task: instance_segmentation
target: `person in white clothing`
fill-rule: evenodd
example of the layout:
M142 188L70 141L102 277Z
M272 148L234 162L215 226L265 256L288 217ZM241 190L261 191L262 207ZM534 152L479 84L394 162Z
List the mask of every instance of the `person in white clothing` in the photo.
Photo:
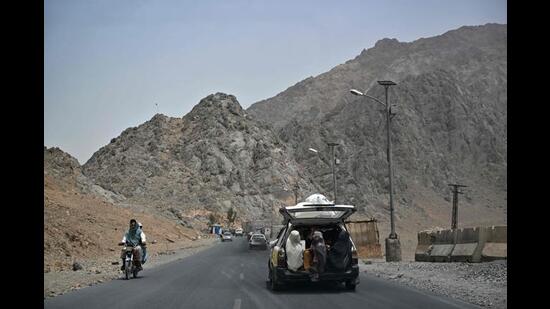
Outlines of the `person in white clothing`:
M290 234L286 242L286 246L287 260L288 269L296 271L303 266L303 255L305 248L305 244L301 241L299 231L293 230Z

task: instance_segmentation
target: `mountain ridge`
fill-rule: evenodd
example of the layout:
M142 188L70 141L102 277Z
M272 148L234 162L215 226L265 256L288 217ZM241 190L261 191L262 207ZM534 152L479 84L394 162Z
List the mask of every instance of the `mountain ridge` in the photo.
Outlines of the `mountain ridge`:
M414 252L417 231L435 226L446 226L450 220L450 194L448 183L457 181L469 185L460 201L459 226L506 224L507 200L507 78L506 25L491 24L483 26L465 26L433 38L422 38L405 44L394 39L383 39L351 60L317 76L304 79L272 98L257 102L244 110L235 96L218 92L205 97L186 115L172 118L158 113L139 126L129 128L98 150L81 168L66 158L57 163L81 171L84 186L124 208L147 212L195 229L204 229L211 213L221 218L230 207L236 209L240 220L269 220L276 225L280 222L279 207L292 204L315 192L333 198L331 160L326 142L338 142L335 153L341 164L336 166L338 202L356 205L359 210L353 218L372 217L378 219L380 232L385 235L388 230L389 207L385 120L381 105L366 98L350 95L349 89L356 88L383 101L385 90L375 82L379 79L394 79L398 84L389 90L389 101L397 115L392 119L396 229L402 240L405 256ZM320 150L315 155L309 148Z

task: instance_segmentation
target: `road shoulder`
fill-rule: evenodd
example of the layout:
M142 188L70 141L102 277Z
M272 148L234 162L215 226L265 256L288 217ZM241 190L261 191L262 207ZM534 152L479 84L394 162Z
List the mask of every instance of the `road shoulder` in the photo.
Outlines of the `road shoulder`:
M122 276L120 269L120 263L115 253L113 257L92 259L79 262L83 269L76 271L68 270L44 273L44 298L53 297L64 294L70 291L79 289L116 279ZM205 238L200 240L175 243L172 247L167 250L158 250L147 262L144 266L144 269L153 269L157 267L189 256L211 247L220 241L218 238Z
M447 263L409 262L386 262L382 260L368 260L360 262L360 271L367 274L420 290L448 297L487 308L507 308L507 261L498 261L483 263Z

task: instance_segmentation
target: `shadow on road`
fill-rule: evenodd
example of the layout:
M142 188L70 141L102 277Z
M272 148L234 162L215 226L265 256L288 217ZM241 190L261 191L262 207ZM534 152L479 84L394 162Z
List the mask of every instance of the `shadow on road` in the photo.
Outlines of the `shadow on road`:
M267 248L259 247L251 247L253 248L249 248L246 250L253 251L263 251L267 252Z
M139 275L139 276L135 278L131 277L130 279L126 280L124 276L120 276L115 279L116 280L128 281L133 280L138 280L144 278L145 278L145 276Z
M269 286L269 281L266 281L266 288L275 294L328 294L351 293L355 293L346 289L343 283L333 282L302 282L288 283L276 291L271 290Z

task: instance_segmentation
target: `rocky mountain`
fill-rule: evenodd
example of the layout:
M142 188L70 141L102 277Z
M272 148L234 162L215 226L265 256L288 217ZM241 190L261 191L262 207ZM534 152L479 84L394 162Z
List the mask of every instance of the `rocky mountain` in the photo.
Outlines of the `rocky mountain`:
M384 38L355 58L327 72L300 82L274 97L257 103L244 110L233 95L217 93L204 98L187 114L179 119L158 114L138 127L129 128L98 151L82 166L69 156L56 150L45 150L45 179L65 179L63 190L98 199L118 209L153 216L157 219L196 229L204 228L211 213L222 219L229 207L235 207L239 220L260 219L278 221L278 206L294 204L295 194L302 199L313 193L322 193L332 198L332 177L327 142L338 142L335 153L341 163L336 166L339 202L357 205L359 211L354 218L373 217L378 218L381 240L389 233L388 188L385 120L381 105L364 97L353 96L348 90L355 87L383 101L385 90L375 82L386 78L398 83L388 91L395 117L391 119L395 186L396 226L401 239L404 259L413 258L417 231L436 226L448 226L450 222L451 196L448 183L460 182L469 186L460 197L459 226L485 225L506 223L507 157L507 80L506 25L489 24L484 26L463 27L432 38L424 38L408 43ZM77 203L74 196L67 203Z
M246 112L276 128L283 142L289 146L292 157L307 170L326 193L332 191L328 142L340 143L335 149L337 158L342 162L337 168L337 177L339 202L357 204L366 214L379 218L382 235L388 231L388 179L384 107L373 100L352 95L349 89L356 88L384 102L384 88L377 84L376 80L393 80L398 84L389 89L389 100L396 114L392 119L392 134L397 231L410 246L414 246L416 231L431 226L448 226L450 222L451 195L448 184L458 182L469 186L460 197L459 226L485 225L506 223L507 195L507 25L488 24L484 26L463 27L432 38L423 38L410 43L399 42L394 39L381 39L373 48L363 51L359 56L316 77L307 78L274 97L254 104ZM320 155L307 150L309 147L320 150Z
M271 219L279 206L294 203L293 187L296 183L300 188L300 194L314 193L318 190L314 182L309 179L300 166L289 156L287 147L270 128L247 115L234 96L221 93L217 93L204 98L183 118L173 118L158 114L149 121L137 127L128 129L94 154L83 166L83 173L99 185L125 197L128 204L137 205L183 220L190 220L191 214L201 210L224 215L230 207L236 208L239 218ZM202 213L202 220L207 222L206 213Z
M76 158L56 147L48 148L44 146L44 175L50 179L54 180L61 189L71 191L78 191L78 193L94 195L111 203L115 203L124 201L125 197L105 189L98 185L82 174L82 169Z
M192 241L197 238L199 234L193 230L177 224L172 220L156 216L149 213L121 207L113 204L112 200L121 201L121 197L94 184L81 173L81 167L76 159L58 148L48 148L44 147L44 272L64 270L71 270L74 262L79 262L95 260L107 260L101 264L110 265L110 261L117 261L119 256L119 248L116 244L121 240L130 218L137 218L143 225L149 240L155 240L156 244L149 247L152 255L174 243L179 244Z
M406 78L440 70L452 72L460 79L475 87L484 87L483 83L475 85L478 80L486 80L489 84L506 82L507 44L507 25L488 24L483 26L465 26L436 37L419 39L409 43L386 38L378 41L373 48L363 51L356 58L338 66L314 78L310 77L271 98L257 102L249 107L247 112L257 118L271 123L278 128L285 126L291 119L308 120L317 120L330 112L336 107L349 101L349 89L354 88L363 90L377 87L376 80L392 80L399 83ZM506 100L506 92L500 96ZM496 89L490 86L489 90ZM399 91L397 86L395 91Z

